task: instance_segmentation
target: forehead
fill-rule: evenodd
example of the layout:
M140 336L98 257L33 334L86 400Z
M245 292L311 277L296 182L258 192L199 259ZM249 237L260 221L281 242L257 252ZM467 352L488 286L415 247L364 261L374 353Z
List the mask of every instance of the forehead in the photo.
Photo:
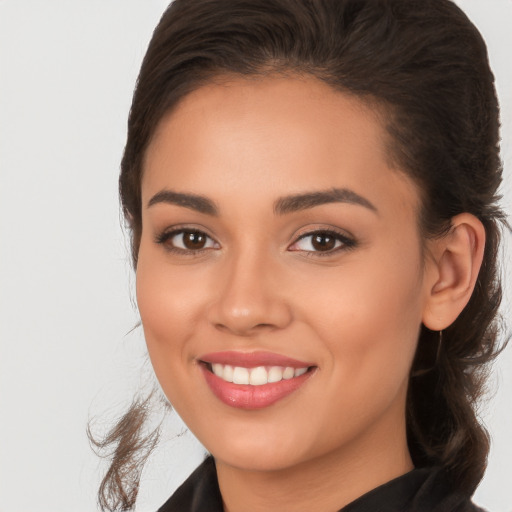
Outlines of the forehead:
M234 191L256 201L267 196L276 196L336 186L353 188L358 192L379 197L396 184L400 201L416 205L418 198L414 184L398 169L393 168L389 154L389 137L382 123L382 110L364 103L356 97L337 91L319 80L307 77L235 78L231 77L199 88L185 97L160 123L146 154L142 187L145 199L165 187L221 197Z
M265 135L272 138L276 135L289 143L307 138L311 142L322 143L326 148L341 137L348 139L350 135L365 133L365 138L360 143L366 142L382 151L381 156L386 158L389 137L380 120L384 111L374 102L368 104L353 95L335 89L312 76L286 76L254 77L219 77L213 82L202 86L185 96L159 123L152 139L152 146L162 137L187 138L189 143L191 134L197 140L213 127L219 136L227 134L233 142L242 142L241 138L252 130L251 137L254 147Z

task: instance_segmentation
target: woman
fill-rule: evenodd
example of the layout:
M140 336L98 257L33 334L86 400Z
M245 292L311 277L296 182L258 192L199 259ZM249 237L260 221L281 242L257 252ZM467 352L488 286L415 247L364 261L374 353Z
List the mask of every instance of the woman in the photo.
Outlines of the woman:
M501 293L496 263L501 213L496 203L501 174L498 146L498 107L484 43L476 29L450 0L369 0L176 0L162 17L144 59L132 105L120 180L121 201L132 232L132 256L137 275L137 298L150 358L165 396L211 455L160 511L360 510L477 511L470 498L484 471L489 439L474 415L486 367L497 351L497 314ZM134 442L147 404L138 403L106 440L119 446L99 495L104 508L128 510L134 504L138 480L127 486L139 443Z

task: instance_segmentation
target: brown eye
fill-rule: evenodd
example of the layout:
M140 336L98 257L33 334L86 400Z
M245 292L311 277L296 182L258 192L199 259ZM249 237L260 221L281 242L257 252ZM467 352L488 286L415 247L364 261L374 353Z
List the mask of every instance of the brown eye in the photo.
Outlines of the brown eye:
M329 231L318 230L303 235L289 247L289 250L294 251L299 251L312 254L327 253L325 254L336 253L340 250L345 249L350 249L356 247L356 241L340 233Z
M169 250L180 252L196 252L211 249L218 249L220 245L204 232L197 230L177 230L175 231L167 232L157 237L156 242L165 246Z
M203 249L205 246L207 241L207 237L204 233L198 232L183 232L182 237L182 241L185 248L191 250L196 250Z
M312 236L311 244L314 249L318 251L328 251L334 249L336 245L336 239L331 235L327 233L319 233Z

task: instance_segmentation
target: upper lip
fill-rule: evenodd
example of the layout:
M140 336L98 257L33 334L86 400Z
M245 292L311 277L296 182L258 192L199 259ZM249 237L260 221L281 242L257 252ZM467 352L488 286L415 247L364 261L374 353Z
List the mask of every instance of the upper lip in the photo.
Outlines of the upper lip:
M276 366L298 368L302 368L314 366L312 363L299 360L271 352L261 351L246 352L234 351L223 351L205 354L197 359L205 363L230 365L233 366L250 368L262 366Z

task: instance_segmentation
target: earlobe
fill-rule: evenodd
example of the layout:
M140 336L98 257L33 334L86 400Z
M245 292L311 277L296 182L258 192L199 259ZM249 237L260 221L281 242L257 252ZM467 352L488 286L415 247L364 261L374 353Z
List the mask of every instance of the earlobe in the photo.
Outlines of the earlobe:
M485 228L479 219L469 213L463 213L453 218L449 233L441 238L432 241L431 250L430 272L428 272L426 285L427 295L423 315L423 325L432 330L442 330L452 324L470 300L478 275L482 263L485 243Z

